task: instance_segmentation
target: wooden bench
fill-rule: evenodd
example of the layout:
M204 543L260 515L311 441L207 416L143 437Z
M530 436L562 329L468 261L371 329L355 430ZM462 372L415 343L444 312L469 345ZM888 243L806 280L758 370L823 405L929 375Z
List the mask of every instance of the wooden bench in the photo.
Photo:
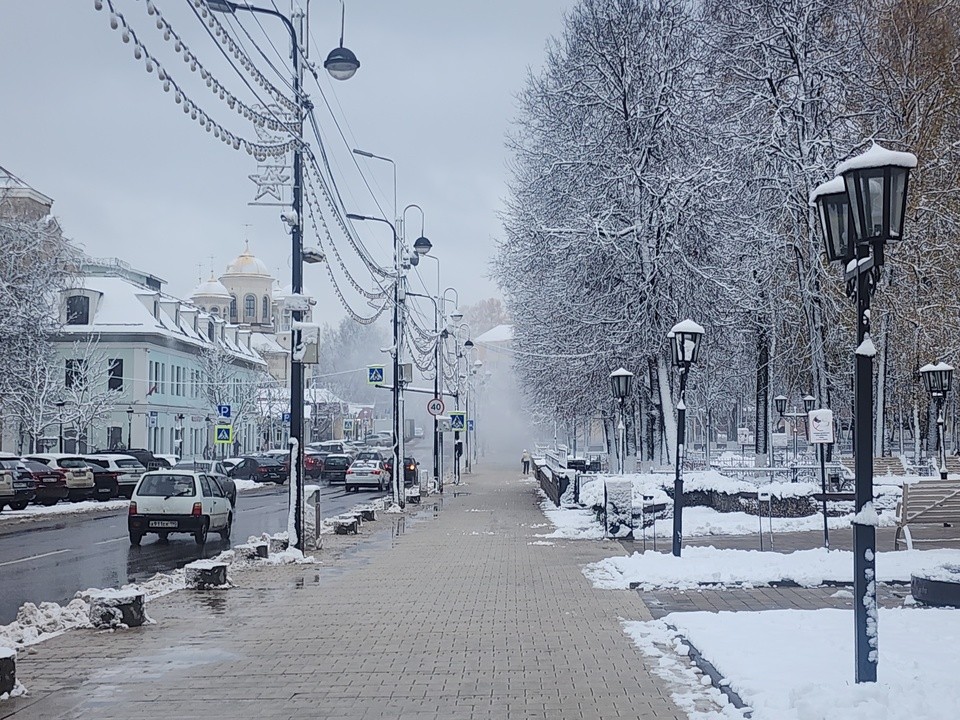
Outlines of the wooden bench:
M948 527L960 525L960 483L956 480L945 480L929 478L916 483L904 485L902 497L897 507L897 528L895 536L895 550L899 548L902 533L907 548L912 550L914 542L924 542L943 541L943 538L913 540L911 529L919 526ZM960 540L960 536L949 540Z

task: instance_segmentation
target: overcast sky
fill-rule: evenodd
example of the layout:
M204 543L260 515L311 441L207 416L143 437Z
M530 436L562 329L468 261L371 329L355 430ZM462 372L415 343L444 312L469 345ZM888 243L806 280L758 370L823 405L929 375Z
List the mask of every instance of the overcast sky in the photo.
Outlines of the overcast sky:
M212 267L217 274L243 249L244 238L285 284L289 282L290 240L279 220L279 208L249 207L256 188L247 176L257 172L256 160L224 146L187 117L110 26L108 11L95 12L93 0L3 0L0 4L0 164L55 200L54 209L68 235L94 256L115 256L166 279L170 293L184 297ZM504 139L529 67L540 68L547 39L561 32L563 14L573 0L486 0L479 2L436 0L347 0L345 44L361 59L360 72L349 82L320 80L351 144L397 160L399 204L418 203L426 212L426 232L442 262L443 285L458 287L463 305L498 293L486 273L501 228L497 217L507 178ZM253 129L211 94L165 42L146 11L146 0L113 0L147 46L200 106L236 133L254 138ZM203 63L237 96L251 97L189 8L188 0L153 0ZM361 180L312 79L305 85L313 100L344 200L350 211L376 215L377 207ZM311 59L319 64L338 40L340 6L335 0L311 0ZM245 12L241 22L277 67L281 61L263 31L286 57L286 32L276 19L262 18L262 28ZM320 301L318 320L335 321L344 315L322 268L308 265L304 282ZM392 172L388 164L362 161L383 208L392 215ZM365 243L383 263L389 260L389 229L376 225L362 228ZM437 265L424 261L420 269L433 290ZM412 210L406 216L414 238L419 234L419 216ZM353 293L349 301L367 313L363 300ZM280 81L253 51L265 74ZM291 0L274 0L285 11Z

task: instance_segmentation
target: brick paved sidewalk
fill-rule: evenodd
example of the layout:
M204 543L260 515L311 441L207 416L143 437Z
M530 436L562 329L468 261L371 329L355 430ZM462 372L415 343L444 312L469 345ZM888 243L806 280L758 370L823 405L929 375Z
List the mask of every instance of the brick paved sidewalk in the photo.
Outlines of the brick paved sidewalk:
M29 697L0 704L0 718L192 718L463 719L685 718L645 668L642 658L621 630L620 619L645 620L651 616L638 593L595 591L581 573L580 566L623 551L615 542L542 541L535 538L545 520L537 505L536 486L509 473L483 472L466 477L464 486L448 486L442 502L428 498L419 513L400 522L385 518L364 527L365 538L332 538L318 555L325 565L284 566L237 573L233 590L174 593L147 606L157 625L113 633L73 631L21 653L17 674L30 691Z

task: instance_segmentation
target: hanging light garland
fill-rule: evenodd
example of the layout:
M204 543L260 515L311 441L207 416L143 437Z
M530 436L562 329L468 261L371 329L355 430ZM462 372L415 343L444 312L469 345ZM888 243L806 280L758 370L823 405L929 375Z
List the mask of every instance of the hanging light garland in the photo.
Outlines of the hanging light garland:
M196 103L188 95L156 58L152 56L127 21L123 14L117 11L111 0L94 0L95 9L102 10L105 3L109 10L109 20L111 29L120 30L122 42L134 44L134 59L144 61L144 67L148 74L155 73L165 92L172 93L176 104L181 105L183 112L228 146L236 150L244 149L249 154L261 161L271 157L284 156L299 144L295 138L280 144L268 144L253 142L233 133L215 121ZM259 118L264 118L272 123L276 121L261 115L234 99L234 107L246 119L257 125ZM186 50L186 46L182 45L185 58L194 70L200 67L193 56ZM209 86L213 86L213 76L205 71ZM218 93L223 86L217 83ZM158 17L158 27L162 23ZM277 128L283 127L277 122Z

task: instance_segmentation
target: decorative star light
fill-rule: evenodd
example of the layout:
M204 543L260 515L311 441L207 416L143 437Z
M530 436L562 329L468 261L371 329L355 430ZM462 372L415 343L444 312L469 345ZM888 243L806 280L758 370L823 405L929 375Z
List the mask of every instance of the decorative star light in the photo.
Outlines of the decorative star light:
M286 165L258 165L259 173L248 176L258 187L254 202L258 201L267 196L274 198L279 202L283 200L282 196L283 188L290 178L286 171Z

